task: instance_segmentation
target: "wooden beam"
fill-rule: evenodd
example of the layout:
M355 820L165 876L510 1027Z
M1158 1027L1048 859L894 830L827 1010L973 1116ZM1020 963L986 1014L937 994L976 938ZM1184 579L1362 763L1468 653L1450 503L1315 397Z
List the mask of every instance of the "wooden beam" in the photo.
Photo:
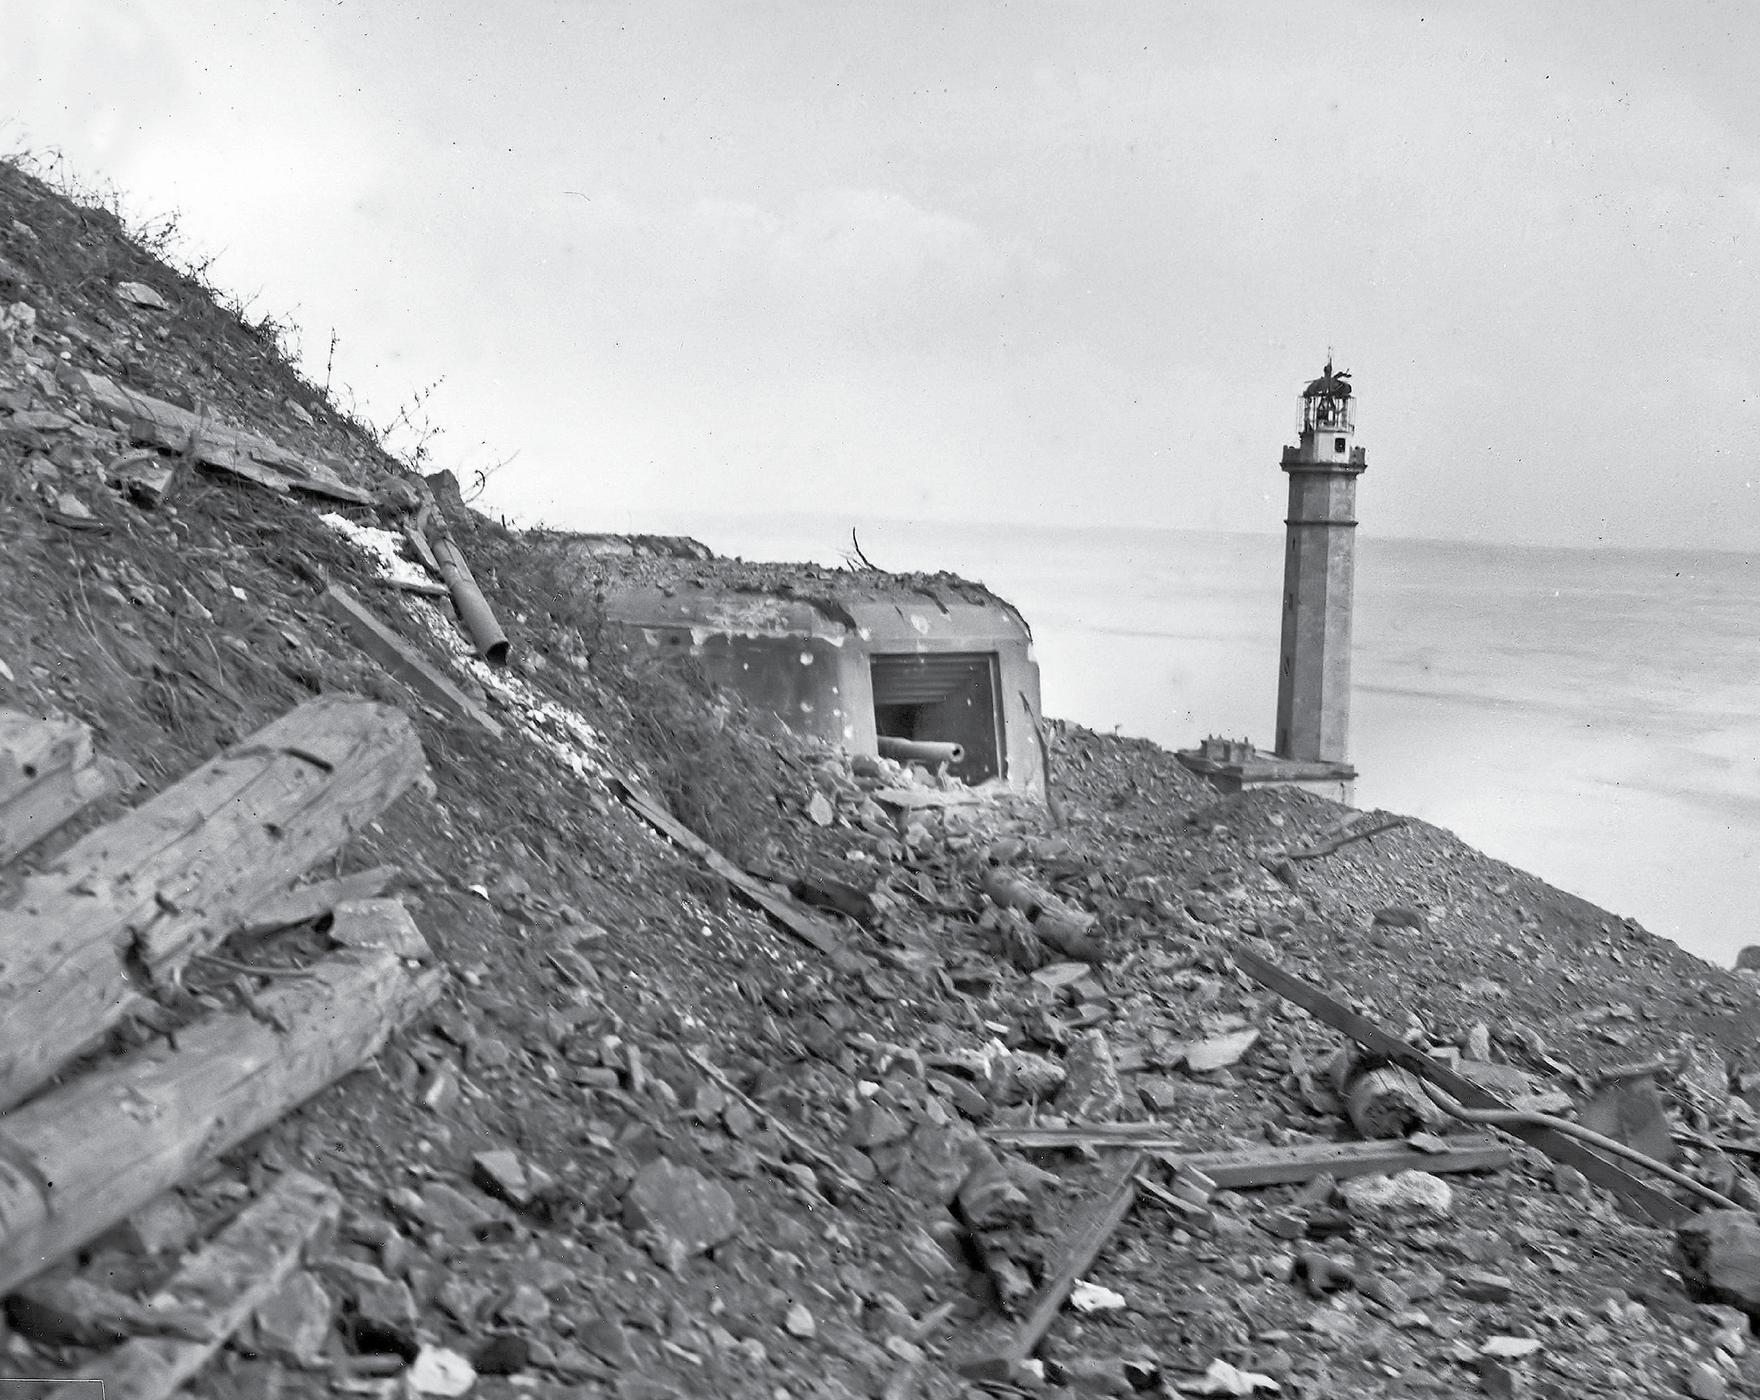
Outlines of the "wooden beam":
M1231 952L1241 971L1339 1031L1376 1056L1404 1068L1434 1084L1467 1108L1513 1111L1503 1099L1445 1067L1346 1006L1316 986L1284 970L1244 946L1236 945ZM1691 1214L1693 1209L1636 1177L1581 1142L1554 1129L1535 1125L1514 1125L1506 1130L1559 1162L1576 1168L1594 1183L1608 1189L1659 1224L1674 1225Z
M43 871L28 878L13 905L0 911L0 1110L23 1101L136 1006L154 983L174 982L191 955L210 949L249 918L253 907L280 894L312 864L334 853L427 771L420 745L408 717L392 707L354 699L324 698L308 702L273 722L143 805L80 839Z
M1145 1152L1135 1152L1125 1159L1109 1180L1107 1187L1059 1238L1054 1256L1061 1260L1055 1272L1046 1277L1026 1316L999 1351L982 1354L959 1366L963 1375L992 1375L1000 1367L1003 1373L1030 1358L1059 1314L1076 1282L1095 1262L1130 1211L1138 1192L1138 1178L1150 1160Z
M355 644L368 653L381 667L416 693L424 702L453 717L473 723L496 739L504 737L504 728L486 710L437 669L425 656L381 619L342 584L329 583L324 594L329 611Z
M0 710L0 863L5 863L37 844L113 789L95 757L88 727L70 719L43 720L14 710Z
M1047 1127L997 1128L986 1130L985 1136L997 1143L1023 1149L1082 1148L1129 1148L1158 1154L1204 1174L1219 1188L1241 1189L1306 1180L1326 1172L1341 1177L1416 1169L1439 1173L1489 1170L1509 1165L1510 1151L1490 1135L1477 1134L1448 1138L1446 1150L1430 1152L1400 1141L1306 1143L1221 1152L1193 1153L1159 1124L1111 1124L1097 1123Z
M1402 817L1395 817L1376 822L1366 822L1308 847L1285 852L1285 858L1292 861L1299 861L1315 859L1334 853L1345 845L1369 838L1404 825L1407 819Z
M1486 1135L1452 1140L1446 1151L1429 1152L1400 1141L1317 1143L1213 1153L1183 1154L1180 1163L1199 1170L1215 1182L1218 1189L1246 1189L1310 1180L1325 1173L1341 1178L1418 1170L1439 1174L1498 1169L1510 1164L1510 1150Z
M840 949L841 939L828 925L748 873L675 819L655 798L626 778L612 778L613 789L620 799L654 828L699 859L752 902L808 944L826 955Z
M133 439L189 455L205 468L240 477L278 494L296 490L356 504L373 504L373 494L348 484L327 464L284 449L264 436L216 422L212 418L120 384L97 372L65 367L58 373L64 384L128 423Z
M286 1281L312 1243L333 1229L340 1215L340 1197L332 1187L295 1170L282 1175L210 1243L188 1259L147 1305L180 1335L136 1338L82 1368L82 1378L68 1377L47 1393L46 1400L93 1400L92 1380L101 1380L106 1400L168 1400L208 1364L228 1338Z
M175 1047L161 1042L51 1089L0 1119L0 1295L49 1266L374 1056L393 1032L433 1003L443 977L434 967L412 969L390 949L346 949L254 995L250 1011L215 1014L177 1033Z

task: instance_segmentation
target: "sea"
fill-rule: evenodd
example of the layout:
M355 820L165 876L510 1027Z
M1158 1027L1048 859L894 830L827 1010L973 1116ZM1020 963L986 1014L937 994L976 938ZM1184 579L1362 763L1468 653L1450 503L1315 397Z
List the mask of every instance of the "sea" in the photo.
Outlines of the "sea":
M1515 547L1382 538L1359 537L1350 756L1359 771L1357 805L1415 816L1720 964L1760 938L1760 556L1719 552ZM983 582L1021 609L1032 629L1047 714L1181 748L1212 734L1273 743L1283 540L1276 535L1137 528L1094 528L792 516L693 516L643 524L695 536L725 555L845 564L860 552L882 569L953 572Z

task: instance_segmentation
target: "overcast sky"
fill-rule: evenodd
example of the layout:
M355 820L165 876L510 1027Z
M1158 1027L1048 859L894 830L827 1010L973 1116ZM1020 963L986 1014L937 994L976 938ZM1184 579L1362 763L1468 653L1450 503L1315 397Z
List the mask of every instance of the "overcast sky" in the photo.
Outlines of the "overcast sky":
M179 210L192 255L218 254L212 277L301 324L309 370L321 380L331 329L340 337L335 374L381 419L433 380L440 461L472 468L516 453L488 501L528 521L622 530L689 509L1280 530L1284 481L1276 466L1303 386L1332 346L1359 386L1364 528L1391 535L1578 544L1750 546L1760 525L1760 96L1760 8L1749 0L1532 4L995 3L506 0L416 4L395 0L0 0L0 146L62 152L75 172L117 186L140 215Z

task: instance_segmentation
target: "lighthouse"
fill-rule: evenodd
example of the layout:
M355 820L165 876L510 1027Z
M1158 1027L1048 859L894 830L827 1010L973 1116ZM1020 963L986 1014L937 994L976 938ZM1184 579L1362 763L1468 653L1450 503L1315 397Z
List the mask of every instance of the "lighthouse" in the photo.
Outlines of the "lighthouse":
M1348 767L1356 485L1367 464L1364 449L1354 444L1354 394L1348 371L1334 371L1330 355L1323 373L1303 390L1299 444L1284 447L1281 466L1289 479L1275 752L1279 759Z

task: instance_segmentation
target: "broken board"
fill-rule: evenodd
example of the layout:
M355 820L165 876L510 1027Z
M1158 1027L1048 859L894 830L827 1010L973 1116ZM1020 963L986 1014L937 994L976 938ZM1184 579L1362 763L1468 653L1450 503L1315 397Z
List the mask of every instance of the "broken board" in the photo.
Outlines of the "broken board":
M1049 1257L1059 1260L1056 1270L1047 1276L1025 1318L999 1351L974 1357L958 1368L966 1377L1006 1379L1012 1370L1031 1357L1062 1309L1077 1281L1092 1266L1130 1211L1137 1197L1139 1177L1149 1161L1147 1153L1135 1152L1116 1169L1103 1193L1076 1219L1058 1241Z
M63 1400L93 1400L95 1379L107 1400L169 1400L212 1359L258 1306L271 1297L298 1265L305 1250L333 1230L340 1216L341 1201L334 1188L295 1170L282 1175L211 1242L189 1257L148 1305L168 1323L176 1322L178 1335L135 1338L91 1365L92 1378L66 1378L50 1394Z
M1445 1139L1446 1148L1429 1152L1399 1140L1367 1142L1315 1142L1208 1153L1190 1153L1160 1125L1095 1124L1037 1128L993 1129L985 1134L992 1141L1020 1148L1087 1148L1128 1147L1159 1154L1174 1154L1181 1165L1199 1170L1220 1189L1244 1189L1308 1180L1325 1173L1340 1178L1415 1169L1438 1173L1490 1170L1509 1165L1510 1151L1489 1135L1477 1134Z
M699 859L752 902L807 943L826 954L839 950L842 942L830 927L751 875L674 818L655 798L626 778L612 778L615 794L655 829Z
M1353 1040L1374 1055L1398 1065L1431 1082L1467 1108L1513 1111L1503 1099L1449 1069L1354 1011L1318 987L1290 973L1251 950L1238 945L1231 951L1236 963L1247 975ZM1555 1160L1575 1168L1591 1181L1611 1191L1651 1219L1669 1227L1692 1215L1692 1208L1638 1178L1579 1141L1554 1129L1540 1125L1514 1124L1506 1130Z
M390 674L414 691L423 701L439 711L473 723L493 738L502 738L505 732L501 724L421 655L417 649L371 611L355 595L341 584L329 583L325 595L330 615L343 626L351 640Z
M41 720L14 710L0 710L0 864L31 848L72 819L79 812L111 791L112 786L95 760L89 729L70 719Z

